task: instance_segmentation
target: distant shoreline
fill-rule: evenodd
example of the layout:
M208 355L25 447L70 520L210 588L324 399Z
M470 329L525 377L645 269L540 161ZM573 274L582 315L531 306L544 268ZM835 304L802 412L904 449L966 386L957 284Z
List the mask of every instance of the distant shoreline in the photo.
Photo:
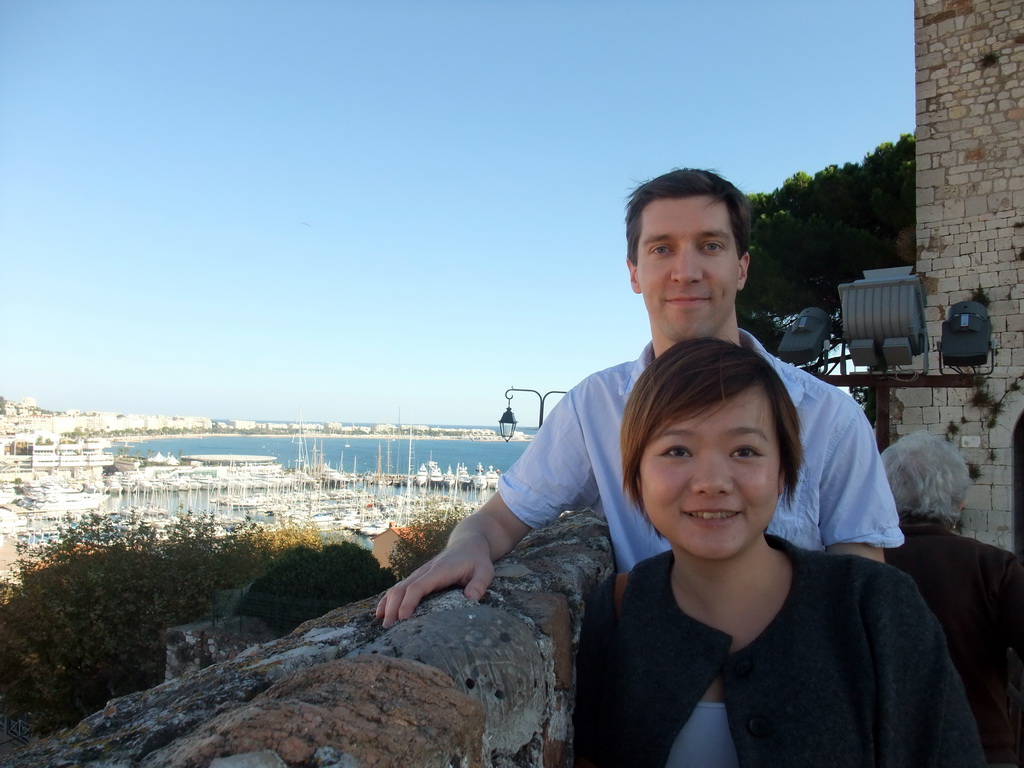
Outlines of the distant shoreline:
M338 434L320 434L278 433L256 434L222 433L200 433L195 434L146 435L106 438L113 444L120 442L146 442L152 440L192 439L209 438L233 437L256 438L265 438L269 437L294 439L298 438L315 439L324 438L366 440L389 440L404 441L409 439L409 435L362 434L358 435ZM413 435L412 440L465 440L477 442L495 442L503 440L500 436L496 434L493 438L485 438L465 436ZM528 442L516 436L511 442Z

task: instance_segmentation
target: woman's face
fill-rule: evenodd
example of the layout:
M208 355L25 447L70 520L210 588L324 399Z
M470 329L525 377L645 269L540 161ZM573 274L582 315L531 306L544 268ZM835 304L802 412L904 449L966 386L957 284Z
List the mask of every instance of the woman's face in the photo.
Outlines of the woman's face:
M653 436L640 459L640 480L643 502L652 524L668 541L676 555L709 560L724 560L740 555L761 538L773 515L782 487L779 448L769 403L760 388L739 394L711 412L667 424Z

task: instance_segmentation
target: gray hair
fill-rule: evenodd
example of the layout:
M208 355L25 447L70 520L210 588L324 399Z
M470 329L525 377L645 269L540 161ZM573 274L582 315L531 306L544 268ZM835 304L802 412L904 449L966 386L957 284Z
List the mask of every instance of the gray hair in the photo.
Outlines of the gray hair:
M901 520L909 518L937 522L951 528L960 520L960 511L971 483L966 462L952 443L926 431L919 431L903 437L883 451L881 457Z

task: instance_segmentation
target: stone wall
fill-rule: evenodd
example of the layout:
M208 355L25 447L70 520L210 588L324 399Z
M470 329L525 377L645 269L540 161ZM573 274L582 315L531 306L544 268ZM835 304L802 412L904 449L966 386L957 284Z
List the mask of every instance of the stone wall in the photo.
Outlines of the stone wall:
M173 680L189 672L197 671L215 663L234 659L252 645L274 639L277 635L261 621L251 617L232 616L214 621L206 620L172 628L167 631L165 681Z
M114 700L67 733L28 745L4 760L9 768L60 768L80 765L95 768L262 768L267 765L336 768L466 768L570 765L571 715L574 704L574 656L584 596L614 569L607 527L591 513L571 513L545 529L531 533L515 551L497 564L495 581L480 604L467 599L456 589L429 598L413 617L385 631L373 616L376 598L349 605L303 625L287 637L253 648L236 658L188 674L150 690Z
M1024 8L1020 0L915 0L917 80L917 271L926 284L928 332L933 342L941 338L941 325L951 304L973 298L980 289L990 299L989 312L998 349L994 370L982 389L893 389L893 436L923 429L953 437L968 460L982 471L970 493L964 519L967 533L997 546L1020 551L1014 539L1014 472L1021 459L1015 458L1014 433L1024 406L1024 396L1014 388L1024 372L1024 159ZM986 397L1000 403L998 415L985 405ZM938 354L931 352L930 370L939 371Z

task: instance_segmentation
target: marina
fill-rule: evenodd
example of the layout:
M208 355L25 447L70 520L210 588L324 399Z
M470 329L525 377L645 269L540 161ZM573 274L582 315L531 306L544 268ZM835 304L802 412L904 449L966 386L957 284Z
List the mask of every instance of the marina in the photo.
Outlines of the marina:
M0 489L0 532L28 545L44 543L56 536L59 524L76 521L89 513L141 518L161 533L183 513L211 514L226 531L247 519L271 525L314 524L322 531L344 533L368 546L372 537L393 525L401 527L422 513L431 499L449 499L471 509L494 494L500 474L519 457L527 444L469 440L376 440L347 437L332 438L213 436L117 442L111 449L110 462L103 472L85 480L46 475L17 485L5 483ZM471 463L471 454L483 459Z

